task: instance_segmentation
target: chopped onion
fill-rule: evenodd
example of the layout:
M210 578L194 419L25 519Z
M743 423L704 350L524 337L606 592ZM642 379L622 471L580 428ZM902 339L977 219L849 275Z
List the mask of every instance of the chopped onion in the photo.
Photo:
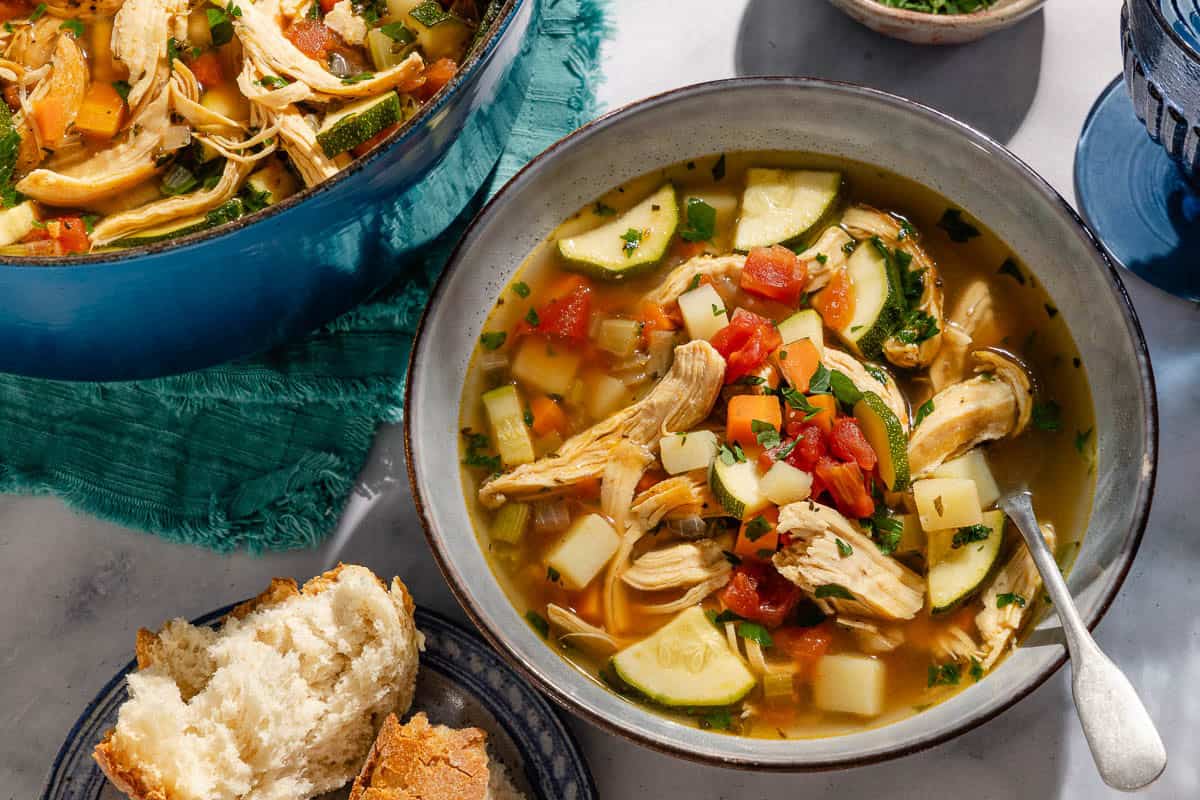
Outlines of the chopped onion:
M666 529L672 534L685 539L696 539L703 538L708 535L708 526L704 519L697 515L667 520Z
M480 354L478 364L481 370L485 373L491 373L500 371L508 368L509 364L509 359L506 353L499 351L485 351Z
M562 532L570 526L570 516L566 500L559 499L537 502L533 504L533 528L535 532L542 533Z
M191 135L190 130L187 126L181 125L171 125L164 132L160 149L164 151L172 151L180 149L188 145L191 140Z
M335 51L330 53L328 61L330 72L341 78L348 78L355 74L355 71L347 59L342 54Z
M673 361L675 347L677 343L676 333L669 331L655 330L650 333L648 350L650 356L646 369L653 376L660 378L667 373Z

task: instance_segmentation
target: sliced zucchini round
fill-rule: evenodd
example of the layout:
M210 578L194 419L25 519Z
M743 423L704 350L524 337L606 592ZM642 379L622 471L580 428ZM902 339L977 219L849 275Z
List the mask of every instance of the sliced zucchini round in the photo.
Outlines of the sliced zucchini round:
M728 464L719 458L714 461L710 470L709 482L714 495L728 514L739 519L745 519L765 507L769 502L762 491L756 465L748 461L744 461Z
M854 405L853 413L865 436L878 458L880 475L888 489L892 491L904 491L909 486L910 474L907 452L908 438L902 425L894 413L875 392L862 392L862 398Z
M746 187L743 193L741 211L734 237L734 250L745 251L755 247L794 242L808 237L836 209L842 186L842 175L836 172L758 168L749 168L746 174Z
M928 534L928 559L930 564L927 580L932 613L941 613L952 609L979 591L998 563L1002 547L1006 518L1002 510L984 512L981 524L991 530L985 539L966 542L955 548L953 544L957 529L935 531Z
M854 299L854 311L850 322L837 334L860 358L877 359L881 356L883 343L899 324L904 307L900 286L884 254L870 242L862 242L846 262Z
M615 219L588 232L558 240L558 250L569 268L603 280L620 280L640 274L656 266L665 254L679 222L678 204L674 187L668 183Z
M390 126L403 120L403 112L399 95L389 90L382 95L353 102L327 114L316 136L317 141L326 156L331 158L371 139Z
M756 684L756 679L739 657L731 651L726 640L709 621L700 606L694 606L679 614L676 618L653 634L617 653L612 660L612 666L621 680L638 690L653 702L672 707L700 706L707 707L728 705L741 700Z

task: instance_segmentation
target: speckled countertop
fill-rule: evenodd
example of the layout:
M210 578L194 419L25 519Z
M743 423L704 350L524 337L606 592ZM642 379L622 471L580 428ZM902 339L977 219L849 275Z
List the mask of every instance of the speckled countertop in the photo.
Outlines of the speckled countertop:
M464 619L429 555L411 506L398 429L383 432L339 533L319 550L259 558L217 556L73 514L53 499L0 497L0 798L34 798L56 751L79 711L130 656L135 628L178 615L192 617L258 592L273 575L309 576L341 560L365 563L380 573L402 575L422 605ZM955 49L920 49L878 38L843 17L822 0L614 0L619 33L607 50L607 83L600 94L611 107L682 84L742 74L807 74L859 82L917 98L972 123L1013 149L1070 199L1074 143L1091 103L1120 67L1118 33L1119 0L1052 0L1044 12L982 43ZM1098 638L1139 687L1167 742L1171 758L1166 774L1146 795L1171 800L1200 797L1200 692L1200 618L1195 611L1200 558L1200 536L1188 521L1200 471L1200 306L1171 299L1132 276L1125 277L1151 346L1163 419L1158 491L1145 543L1115 604L1098 628ZM892 799L1106 798L1073 713L1065 671L995 721L948 744L898 761L844 772L794 776L747 774L678 762L634 746L581 722L573 723L603 797L665 800L789 798L853 800L886 796Z

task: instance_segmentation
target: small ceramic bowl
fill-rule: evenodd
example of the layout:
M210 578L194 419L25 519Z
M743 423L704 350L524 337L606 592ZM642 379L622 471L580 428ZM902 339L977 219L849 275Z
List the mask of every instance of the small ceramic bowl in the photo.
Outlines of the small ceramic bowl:
M1013 25L1035 12L1044 4L1045 0L999 0L988 8L971 14L951 15L939 15L893 8L874 0L829 0L832 4L860 23L884 35L917 44L932 45L948 45L968 43Z
M514 177L474 220L436 286L414 344L406 399L405 438L413 494L433 551L458 599L488 639L542 688L572 710L615 733L679 756L727 766L784 770L831 768L868 763L923 749L979 725L1031 692L1065 662L1064 649L1051 634L1018 649L985 679L929 710L890 725L839 737L784 741L734 737L687 726L628 702L579 671L547 646L505 594L482 551L469 513L456 443L461 395L467 367L488 312L525 258L562 220L615 185L682 160L744 150L813 152L869 163L927 185L987 225L1029 265L1071 329L1088 374L1095 407L1098 454L1095 497L1090 523L1069 582L1082 617L1093 626L1112 602L1134 558L1147 519L1157 463L1157 410L1147 348L1130 302L1111 262L1070 206L1025 164L988 137L934 110L896 96L853 85L798 78L748 78L690 86L617 110L555 144ZM1040 623L1045 629L1058 626L1052 617Z

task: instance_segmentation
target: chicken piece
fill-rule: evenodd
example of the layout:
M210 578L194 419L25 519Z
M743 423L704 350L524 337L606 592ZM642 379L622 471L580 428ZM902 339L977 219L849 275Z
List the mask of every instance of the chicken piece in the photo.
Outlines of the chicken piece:
M360 45L364 43L368 28L364 19L355 12L354 6L351 0L338 0L324 18L324 24L340 36L343 40L352 45Z
M233 21L235 31L247 54L272 74L287 77L308 87L312 93L311 99L319 101L376 96L393 89L411 84L419 77L424 67L424 60L415 52L395 66L373 73L372 77L359 81L346 81L328 71L317 61L304 54L284 34L278 21L280 10L280 0L261 0L241 6L242 14Z
M285 111L270 113L272 124L276 126L285 151L307 186L318 184L336 174L342 167L338 159L332 159L326 156L316 141L316 132L295 106L290 106Z
M844 247L854 240L844 229L835 225L827 228L811 246L799 254L799 258L807 263L807 278L805 292L814 292L824 287L828 282L833 272L845 266L848 256ZM824 261L819 260L818 256L825 256Z
M112 45L113 56L128 68L130 88L126 100L132 115L136 117L145 102L151 102L165 86L170 74L171 66L167 48L169 39L178 33L181 25L185 26L189 7L187 0L124 0L113 21Z
M65 168L60 172L40 168L33 171L16 184L17 190L33 199L57 206L88 207L94 201L104 199L128 190L147 180L157 172L156 156L164 134L171 123L168 105L169 93L161 90L142 110L133 122L131 135L123 141L100 151L88 159Z
M654 461L654 457L647 448L636 443L627 440L619 443L613 450L603 470L601 486L601 510L611 520L617 531L625 529L637 485L646 468Z
M865 205L856 205L846 211L842 219L843 226L858 239L878 237L890 248L901 250L912 257L909 273L921 271L922 291L912 310L927 314L934 319L938 332L918 344L909 344L901 341L894 335L885 340L882 351L889 362L899 367L915 368L928 366L939 353L945 326L943 316L943 298L940 275L934 262L917 243L913 234L905 231L900 222L887 214Z
M982 642L980 659L984 669L990 669L1013 643L1015 638L1037 601L1042 585L1041 576L1024 542L1019 540L1013 553L987 585L982 594L983 609L977 615L975 620ZM1056 545L1056 532L1051 524L1042 524L1040 530L1052 553ZM1012 601L1000 608L996 599L1001 595L1012 595Z
M643 301L666 307L675 304L679 296L691 289L698 278L705 277L712 279L727 277L735 281L740 277L745 261L745 255L734 254L718 257L706 254L693 258L672 270L661 283L643 297Z
M935 393L964 379L967 363L967 355L979 330L986 330L994 325L994 302L987 279L977 279L964 290L946 320L942 347L929 369L929 377Z
M876 655L891 652L903 644L906 638L902 628L890 626L882 627L876 622L849 616L841 615L835 619L836 624L852 632L861 650L867 653Z
M684 542L647 552L635 560L634 564L622 574L621 580L630 587L643 591L656 591L689 587L724 576L728 578L732 568L728 560L724 557L721 545L713 539L705 539L692 542Z
M635 496L630 510L637 516L639 524L649 531L665 519L678 519L694 516L719 516L725 513L712 493L707 480L684 473L661 481Z
M923 607L925 599L925 582L923 578L894 559L883 555L873 541L835 509L807 500L781 507L777 531L789 534L790 543L773 557L773 563L780 574L803 589L825 613L890 620L912 619ZM852 550L849 555L843 555L837 543L839 539Z
M19 26L5 49L5 58L20 64L27 70L35 70L50 63L56 47L57 38L61 35L62 20L46 14L30 25Z
M977 376L944 389L932 398L933 410L912 433L908 449L910 472L914 479L926 476L946 461L961 455L981 443L1020 434L1028 424L1032 407L1032 394L1030 382L1024 368L1010 358L990 350L981 350L974 353Z
M552 626L562 631L558 638L561 642L573 645L599 656L609 656L620 648L618 640L602 629L587 622L571 611L550 602L547 606L547 619Z
M264 87L262 78L274 74L269 67L259 61L249 53L243 55L243 67L237 78L239 90L252 103L274 111L284 111L290 109L294 104L308 99L312 94L311 89L303 82L290 82L283 86L275 88L277 82L270 82Z
M972 658L978 658L980 651L979 645L971 635L957 625L952 625L945 628L935 635L930 642L930 650L934 656L943 661L967 661Z
M882 381L861 362L851 355L830 347L825 347L822 360L826 367L844 373L859 391L865 392L869 391L878 395L896 416L906 433L909 428L909 415L907 403L894 379L881 370L887 380Z
M600 477L615 448L624 440L655 452L659 438L668 433L689 429L709 415L723 382L725 361L708 342L697 340L677 347L671 370L643 399L622 409L565 442L556 453L497 476L483 484L479 491L479 500L485 507L496 508L510 498L552 494L566 490L584 481Z
M210 189L203 189L185 194L166 198L122 213L107 217L97 224L91 238L92 246L99 247L120 239L137 231L209 212L236 196L242 184L252 169L253 164L226 161L222 175L218 183Z

